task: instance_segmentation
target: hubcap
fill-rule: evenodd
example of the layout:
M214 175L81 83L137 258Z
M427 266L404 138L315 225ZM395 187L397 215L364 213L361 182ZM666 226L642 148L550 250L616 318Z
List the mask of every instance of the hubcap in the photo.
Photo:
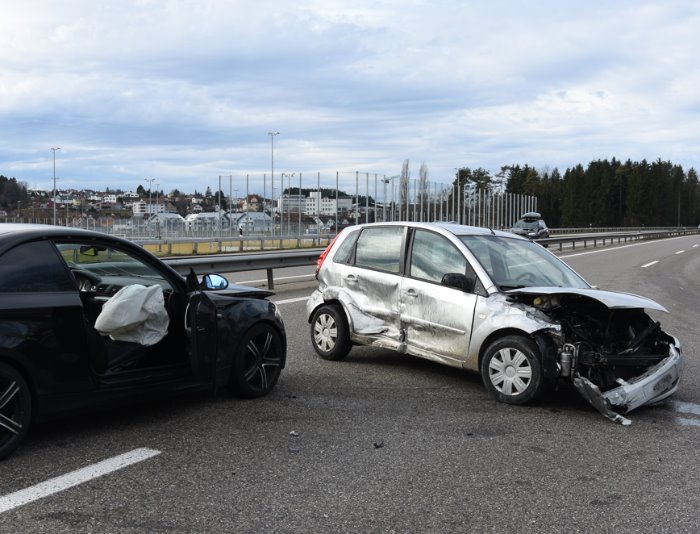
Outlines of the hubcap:
M337 327L334 318L328 314L320 314L314 325L314 340L317 346L320 349L325 352L329 352L335 347L337 339Z
M496 390L505 395L516 396L523 393L529 387L532 377L532 368L526 356L519 350L512 348L504 348L497 352L492 358L489 364L489 377Z

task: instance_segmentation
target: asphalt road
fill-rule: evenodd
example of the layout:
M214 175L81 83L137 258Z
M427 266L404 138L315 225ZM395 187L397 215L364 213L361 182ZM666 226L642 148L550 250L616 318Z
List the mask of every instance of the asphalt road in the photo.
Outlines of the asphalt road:
M288 365L274 393L263 399L244 401L224 395L197 395L36 427L23 448L0 465L0 497L138 448L151 448L159 454L90 481L0 513L0 532L610 532L696 532L700 530L700 482L697 446L700 440L700 415L698 305L700 298L700 235L564 255L564 259L590 282L603 288L643 294L661 302L671 313L656 313L666 329L681 339L686 357L685 376L674 400L629 414L634 423L627 428L607 421L566 385L531 407L501 405L488 396L478 376L379 349L355 348L342 363L318 359L310 345L303 300L314 287L306 269L278 273L277 296L287 327L289 343ZM258 273L238 273L232 279L251 282L265 278Z

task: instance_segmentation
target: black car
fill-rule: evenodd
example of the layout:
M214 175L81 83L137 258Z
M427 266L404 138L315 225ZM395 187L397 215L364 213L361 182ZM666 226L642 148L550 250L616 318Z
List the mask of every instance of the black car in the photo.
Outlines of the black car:
M208 389L214 391L226 386L239 396L251 398L266 395L275 385L286 362L286 337L283 323L275 304L269 301L270 291L231 285L220 275L204 275L200 281L193 272L185 278L149 252L126 240L91 231L44 225L0 224L0 458L7 456L22 442L32 421L89 408L108 407L146 397Z

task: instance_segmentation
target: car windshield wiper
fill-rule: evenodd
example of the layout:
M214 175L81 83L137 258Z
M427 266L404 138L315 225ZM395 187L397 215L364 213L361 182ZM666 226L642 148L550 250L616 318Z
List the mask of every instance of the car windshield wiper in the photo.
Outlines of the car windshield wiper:
M500 285L499 288L504 291L515 289L519 289L527 287L529 287L530 286L520 285Z

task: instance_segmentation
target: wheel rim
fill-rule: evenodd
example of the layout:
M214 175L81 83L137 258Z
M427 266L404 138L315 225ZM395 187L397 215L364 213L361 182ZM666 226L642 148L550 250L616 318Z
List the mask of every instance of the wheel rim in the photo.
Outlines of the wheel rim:
M14 380L9 378L0 380L0 444L4 444L18 436L21 432L23 427L22 420L23 410L19 384Z
M494 355L489 363L489 377L494 388L504 395L515 396L519 395L526 391L530 384L532 379L532 368L529 361L523 352L513 348L503 348Z
M336 346L338 334L337 325L334 318L328 314L321 314L318 317L314 325L314 340L318 348L324 352L330 352Z
M274 381L275 377L280 371L282 360L281 349L278 341L269 330L250 338L245 347L246 364L244 368L245 370L243 374L245 382L255 389L262 390L267 390Z

